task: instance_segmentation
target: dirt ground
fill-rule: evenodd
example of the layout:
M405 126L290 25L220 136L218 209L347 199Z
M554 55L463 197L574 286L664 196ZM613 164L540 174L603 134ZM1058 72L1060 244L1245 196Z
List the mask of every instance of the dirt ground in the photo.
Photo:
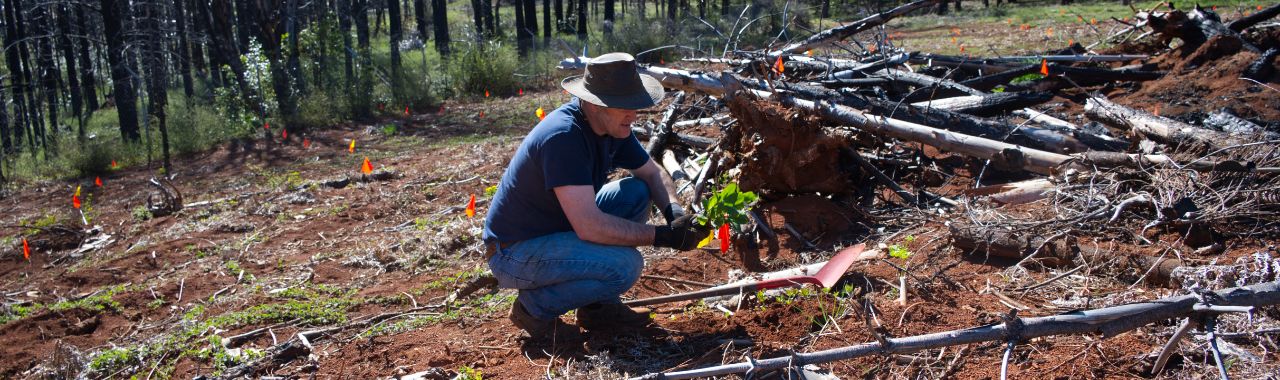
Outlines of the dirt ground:
M1170 284L1155 286L1121 276L1073 275L1030 291L1025 288L1063 274L1068 268L1025 268L1007 260L973 256L952 247L947 233L952 214L884 215L853 200L816 196L767 197L757 209L779 238L754 247L739 241L724 255L711 247L685 252L645 247L646 275L625 297L640 298L700 289L691 283L719 284L740 277L744 270L779 270L826 259L842 247L857 243L905 249L910 257L857 262L831 291L804 290L748 297L719 309L698 301L656 307L654 327L636 331L592 332L583 346L529 345L505 317L515 293L487 288L454 299L455 292L486 272L478 239L488 199L485 189L496 184L525 131L533 125L535 107L553 108L568 98L558 89L478 103L447 104L443 112L296 134L286 141L238 140L209 153L178 159L175 183L188 203L210 201L169 216L142 218L139 209L154 191L147 183L154 170L128 167L103 177L104 187L94 187L93 178L29 184L2 197L0 271L5 307L0 332L0 378L61 378L87 365L90 377L183 378L210 376L261 356L299 334L347 325L384 313L415 311L366 325L330 331L311 339L312 352L265 368L257 374L318 379L382 378L434 370L442 378L482 372L485 378L618 378L846 346L877 340L867 327L869 318L891 336L908 336L995 323L1014 306L1026 317L1159 298L1175 293ZM1037 339L1016 346L1009 367L1012 378L1151 378L1148 368L1173 327L1171 322L1104 339L1091 335ZM843 378L936 378L987 379L999 377L1003 344L989 342L905 355L876 356L819 365ZM1126 105L1171 104L1161 112L1177 115L1213 107L1235 107L1248 118L1280 119L1276 97L1251 90L1223 99L1193 98L1197 91L1222 93L1215 83L1239 74L1157 63L1177 76L1110 93ZM70 207L70 197L77 185L83 188L87 216L107 243L82 253L58 246L56 234L41 232L27 237L34 244L30 261L24 260L18 234L35 230L13 227L48 220L79 230L81 216ZM946 197L960 197L982 165L947 153L923 149L933 169L911 179ZM798 191L828 191L851 182L837 173L773 173L749 179ZM1200 341L1176 355L1162 378L1216 377ZM1275 255L1274 241L1235 242L1218 256L1183 258L1196 263L1231 262L1262 251ZM1162 256L1164 247L1101 239L1118 255ZM378 169L395 172L391 179L363 181L358 168L365 157ZM1270 351L1258 366L1238 378L1262 378L1279 357ZM761 148L796 152L826 143L817 139ZM904 304L899 304L897 284L904 275L911 284ZM789 124L789 116L760 111L762 121ZM477 216L469 219L463 210L472 194L477 198ZM1155 241L1176 242L1178 232L1151 234ZM324 182L345 177L356 180L338 189ZM1015 180L996 173L984 178L984 184ZM1234 66L1251 58L1238 54L1222 65ZM831 156L791 164L836 163ZM394 135L383 131L386 124L396 124ZM640 115L655 120L660 109ZM1189 77L1204 85L1184 86ZM1256 327L1235 320L1240 329Z

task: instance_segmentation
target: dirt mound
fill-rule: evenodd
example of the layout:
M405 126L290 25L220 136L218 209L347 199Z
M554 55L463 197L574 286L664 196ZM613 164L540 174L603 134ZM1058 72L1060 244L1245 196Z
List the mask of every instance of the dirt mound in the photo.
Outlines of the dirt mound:
M740 123L738 128L731 129L721 141L721 147L725 152L733 152L728 166L739 169L738 182L744 190L761 192L767 197L784 194L821 192L832 193L847 191L851 186L848 174L840 169L839 148L849 145L843 139L824 132L816 116L807 116L769 102L758 102L739 95L729 105L731 113Z
M1259 59L1259 54L1243 49L1239 39L1217 36L1194 49L1176 49L1167 54L1151 60L1161 70L1167 70L1168 74L1156 81L1142 82L1132 89L1113 92L1107 95L1122 104L1174 118L1198 125L1209 113L1224 110L1273 130L1280 127L1280 101L1275 84L1280 84L1280 75L1273 73L1260 81L1265 85L1242 79L1249 65ZM1262 34L1250 39L1265 39L1275 37L1270 34ZM1277 69L1277 63L1273 60L1270 64Z

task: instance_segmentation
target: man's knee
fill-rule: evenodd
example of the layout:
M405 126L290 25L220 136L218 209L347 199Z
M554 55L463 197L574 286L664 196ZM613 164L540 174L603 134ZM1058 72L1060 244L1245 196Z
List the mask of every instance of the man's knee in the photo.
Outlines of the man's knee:
M642 222L648 219L648 213L650 202L650 196L648 186L644 181L634 177L629 177L608 184L597 197L597 205L606 213L638 222Z
M618 247L609 252L610 259L608 265L612 270L612 274L607 282L622 287L624 291L632 285L639 277L643 269L643 258L637 249L633 248Z

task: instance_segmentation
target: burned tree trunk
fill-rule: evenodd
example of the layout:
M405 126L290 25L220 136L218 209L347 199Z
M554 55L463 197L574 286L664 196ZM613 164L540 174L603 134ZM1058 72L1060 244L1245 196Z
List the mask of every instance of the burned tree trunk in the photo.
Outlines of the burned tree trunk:
M125 50L124 43L127 37L121 21L127 19L124 8L128 2L117 0L100 0L100 8L103 13L104 27L113 88L113 95L117 109L120 132L125 141L136 142L141 139L137 117L136 100L136 93L124 54Z
M167 115L166 117L168 63L166 57L166 38L162 25L165 18L165 8L159 0L150 0L149 3L139 4L142 16L139 20L141 32L148 36L144 39L143 66L147 81L147 97L149 101L148 112L153 117L161 137L162 156L165 173L172 174L173 170L170 159L169 138L167 131Z
M357 91L357 101L353 102L355 107L354 114L363 119L371 116L370 102L372 98L373 82L373 70L371 57L368 12L367 5L369 0L354 0L353 14L357 33L357 43L358 47L357 54L360 58L359 63Z
M29 131L28 123L26 119L26 111L27 103L24 99L27 95L27 85L23 71L22 62L16 48L23 37L18 32L16 26L15 12L16 8L14 0L5 0L4 13L5 23L5 45L14 47L14 51L6 49L5 56L10 79L10 86L14 99L14 110L13 137L16 141L14 145L20 145L24 135L28 140L29 146L34 153L35 147L33 137Z
M433 18L435 45L436 50L442 55L447 56L450 51L449 47L450 39L448 30L447 15L447 4L446 0L431 0L433 5L432 10L433 14Z
M1154 115L1117 104L1102 98L1095 97L1087 100L1085 107L1086 115L1093 119L1108 125L1118 128L1126 129L1160 143L1178 146L1188 146L1198 149L1205 149L1209 150L1238 142L1236 138L1224 133L1196 127L1170 119Z
M174 0L174 17L176 24L178 41L176 57L183 86L183 91L186 98L191 99L194 95L194 89L193 80L191 72L190 46L186 20L187 16L185 5L186 0Z
M399 101L404 98L400 92L401 84L401 64L400 43L402 39L403 30L401 20L401 12L399 0L386 0L390 21L388 33L389 39L391 78L390 78L392 97L395 101Z
M1053 95L1047 92L1003 92L987 94L963 96L925 101L912 104L914 106L939 109L979 116L991 116L1003 114L1014 110L1044 103L1052 99Z
M66 72L67 91L70 96L72 112L77 121L77 136L82 143L86 137L85 124L85 119L82 114L83 110L81 97L82 93L79 79L74 45L69 35L73 33L70 26L70 13L65 4L58 5L56 17L58 22L58 41L59 49L63 58Z
M78 47L79 60L82 64L80 67L80 80L83 90L84 110L83 114L86 117L100 107L97 99L96 82L90 52L92 39L84 39L79 42ZM86 16L83 10L83 5L75 5L76 22L71 23L76 32L81 35L89 35L90 21Z

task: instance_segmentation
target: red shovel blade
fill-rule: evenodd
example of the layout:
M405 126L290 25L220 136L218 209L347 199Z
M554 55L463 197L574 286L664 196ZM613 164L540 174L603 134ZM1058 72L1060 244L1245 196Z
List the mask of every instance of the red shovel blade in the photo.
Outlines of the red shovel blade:
M865 248L865 244L857 244L840 251L820 269L815 276L796 276L780 278L758 282L755 287L761 290L795 286L803 284L809 284L818 285L824 288L829 288L835 284L854 261L858 258Z

